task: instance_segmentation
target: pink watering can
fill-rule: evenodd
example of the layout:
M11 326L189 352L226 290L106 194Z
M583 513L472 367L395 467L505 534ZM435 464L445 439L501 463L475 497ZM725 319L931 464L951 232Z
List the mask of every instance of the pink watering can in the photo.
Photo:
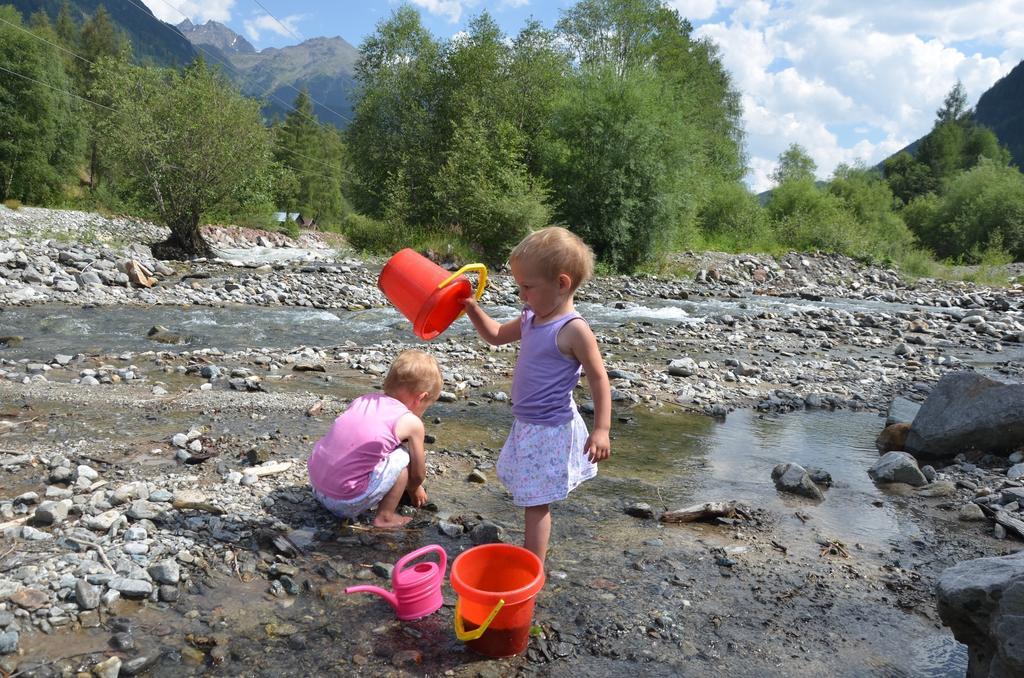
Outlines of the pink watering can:
M392 574L392 582L393 592L374 586L359 585L346 588L345 593L367 592L377 594L385 598L395 611L399 620L416 620L431 614L440 608L443 602L441 588L447 563L446 551L440 545L428 545L405 555L395 564ZM406 568L408 563L431 552L438 553L440 563L421 562Z

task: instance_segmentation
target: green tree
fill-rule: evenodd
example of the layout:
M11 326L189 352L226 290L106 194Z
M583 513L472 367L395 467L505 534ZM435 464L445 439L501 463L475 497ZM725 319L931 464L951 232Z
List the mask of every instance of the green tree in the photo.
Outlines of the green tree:
M593 247L598 258L618 270L627 271L649 260L658 249L668 245L685 212L696 208L684 187L694 179L688 128L663 106L665 83L654 74L637 73L631 78L619 78L614 65L606 68L592 68L576 77L555 110L546 154L547 172L556 206L555 218L569 225Z
M56 21L55 29L58 36L64 46L73 52L77 52L79 48L80 38L80 30L77 24L72 17L70 5L68 0L64 0L61 5ZM71 60L75 58L68 55Z
M0 72L0 201L12 198L31 203L44 203L59 195L65 182L71 176L80 148L81 130L76 119L77 108L73 97L67 93L71 85L58 49L22 31L20 15L12 7L0 6L0 65L4 70ZM48 21L44 27L38 24L41 31L50 31ZM41 36L52 41L52 31Z
M387 20L378 24L376 32L362 43L356 69L361 95L355 107L355 114L347 133L347 143L353 167L358 179L353 186L353 199L357 209L374 217L381 218L387 206L387 196L393 194L394 183L400 176L403 183L401 193L407 196L411 219L416 223L431 222L432 179L444 155L444 141L436 131L437 90L435 80L439 70L440 48L420 22L419 13L407 6L402 6Z
M86 61L76 60L77 73L76 80L80 91L87 92L91 90L95 77L90 62L94 64L107 57L117 57L127 62L130 58L130 45L113 23L104 5L100 4L94 13L83 25L79 36L80 54ZM105 173L109 173L110 168L104 157L104 150L100 145L96 130L106 113L102 110L89 110L87 135L89 178L90 189L95 191Z
M968 106L967 91L959 79L944 99L943 106L936 111L936 125L942 125L947 123L962 122L970 115L970 110Z
M946 192L935 200L916 206L907 220L921 241L941 257L962 258L967 261L977 261L984 250L991 248L1005 248L1019 261L1024 259L1024 176L1016 168L988 159L983 159L975 167L956 176L950 181Z
M937 190L937 184L928 165L917 160L909 153L904 151L885 160L883 164L883 174L895 198L899 199L902 204L908 204L916 197Z
M814 180L817 167L814 161L800 144L792 143L779 157L777 166L769 177L778 185L791 181Z
M344 146L340 134L332 127L322 125L313 116L313 108L307 92L303 90L297 95L293 107L282 123L274 127L274 158L288 170L288 178L281 177L276 194L279 208L292 212L299 212L325 226L338 225L345 210L345 201L342 195L343 175L345 171Z
M208 69L200 59L181 72L131 66L109 58L101 60L94 89L117 111L103 122L102 137L125 178L125 189L157 216L172 232L167 241L154 245L154 252L166 258L212 253L199 228L205 214L218 210L240 210L253 203L265 204L270 198L272 169L270 132L261 121L258 101L246 98L218 72Z

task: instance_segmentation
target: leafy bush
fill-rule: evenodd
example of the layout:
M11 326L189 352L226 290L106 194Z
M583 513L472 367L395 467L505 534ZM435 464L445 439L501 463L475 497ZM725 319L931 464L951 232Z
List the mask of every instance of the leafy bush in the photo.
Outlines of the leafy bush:
M767 207L769 217L780 242L788 247L801 250L819 249L823 250L850 253L854 252L854 235L857 225L852 215L844 209L839 198L829 193L819 190L811 179L798 179L780 184L773 192Z
M755 250L774 250L774 236L768 223L767 214L752 194L739 182L717 184L711 189L704 203L698 211L696 220L704 244L728 251Z
M390 254L407 245L402 242L400 230L385 222L353 212L344 217L342 221L342 231L353 248L362 251L381 254Z
M944 258L961 258L968 263L978 263L986 250L1004 249L1017 260L1024 260L1024 176L1017 169L995 161L983 159L977 166L952 178L944 196L915 199L904 211L906 220L922 243Z

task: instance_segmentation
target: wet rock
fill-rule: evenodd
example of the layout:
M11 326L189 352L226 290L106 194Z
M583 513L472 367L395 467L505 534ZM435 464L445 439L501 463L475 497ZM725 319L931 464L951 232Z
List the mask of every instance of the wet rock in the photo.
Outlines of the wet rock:
M80 610L94 610L99 606L101 597L101 589L91 584L84 580L80 579L76 582L75 589L75 596L76 602Z
M118 678L122 664L121 658L117 656L113 656L95 665L92 670L96 678Z
M451 538L458 538L464 533L465 529L463 525L443 520L438 521L438 531L443 534Z
M108 584L109 588L118 592L126 598L144 598L149 596L153 590L153 586L150 582L140 579L133 579L125 577L114 577Z
M887 453L876 462L868 471L869 476L877 483L881 484L898 483L904 483L914 486L922 486L927 484L927 480L919 468L916 459L906 452L892 451Z
M903 451L906 445L906 440L912 424L905 422L901 422L888 425L879 435L874 444L881 454L892 451Z
M160 657L159 653L155 653L150 655L137 657L123 662L120 671L120 675L129 676L139 675L150 668Z
M817 500L824 500L824 495L804 468L798 464L790 462L775 466L771 472L771 476L778 490L803 496Z
M386 579L390 579L392 575L394 567L393 564L380 562L376 562L371 566L371 571L379 577Z
M1019 480L1024 479L1024 463L1017 463L1008 470L1006 475L1009 480Z
M163 584L158 587L158 597L161 602L174 602L178 600L179 596L179 588L175 585Z
M833 486L833 480L830 473L822 469L814 467L808 467L806 470L811 480L817 485L822 486L827 488Z
M645 519L649 519L654 517L654 511L650 504L639 502L626 505L624 510L626 514L635 517Z
M1024 675L1024 641L1020 633L1020 625L1024 617L1024 551L1009 556L978 559L962 562L946 570L940 575L937 589L939 614L944 624L949 626L957 640L968 645L969 657L968 674L973 678L999 678Z
M134 649L135 645L134 638L130 632L120 632L112 635L110 640L110 644L115 650L126 651Z
M914 420L906 440L906 450L921 458L938 458L952 456L964 450L974 449L1007 455L1024 444L1024 384L1005 384L969 371L946 373L934 387Z
M476 545L491 543L498 543L503 542L504 530L501 526L489 521L484 521L472 528L470 535L472 542Z
M903 397L895 397L888 407L886 419L886 426L898 423L911 423L920 409L921 404Z
M408 668L421 664L423 659L421 651L415 650L404 650L395 653L391 659L391 664L397 668Z

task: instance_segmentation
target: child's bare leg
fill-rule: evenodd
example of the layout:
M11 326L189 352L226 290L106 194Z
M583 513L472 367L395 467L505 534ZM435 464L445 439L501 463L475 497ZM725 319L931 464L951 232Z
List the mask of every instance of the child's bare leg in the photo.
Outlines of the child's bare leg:
M408 480L408 469L404 468L398 477L394 485L380 501L372 523L375 527L388 528L400 527L410 522L411 517L403 516L396 513L399 502L407 486Z
M537 555L544 562L548 546L551 528L551 516L548 504L525 508L525 534L524 547Z

